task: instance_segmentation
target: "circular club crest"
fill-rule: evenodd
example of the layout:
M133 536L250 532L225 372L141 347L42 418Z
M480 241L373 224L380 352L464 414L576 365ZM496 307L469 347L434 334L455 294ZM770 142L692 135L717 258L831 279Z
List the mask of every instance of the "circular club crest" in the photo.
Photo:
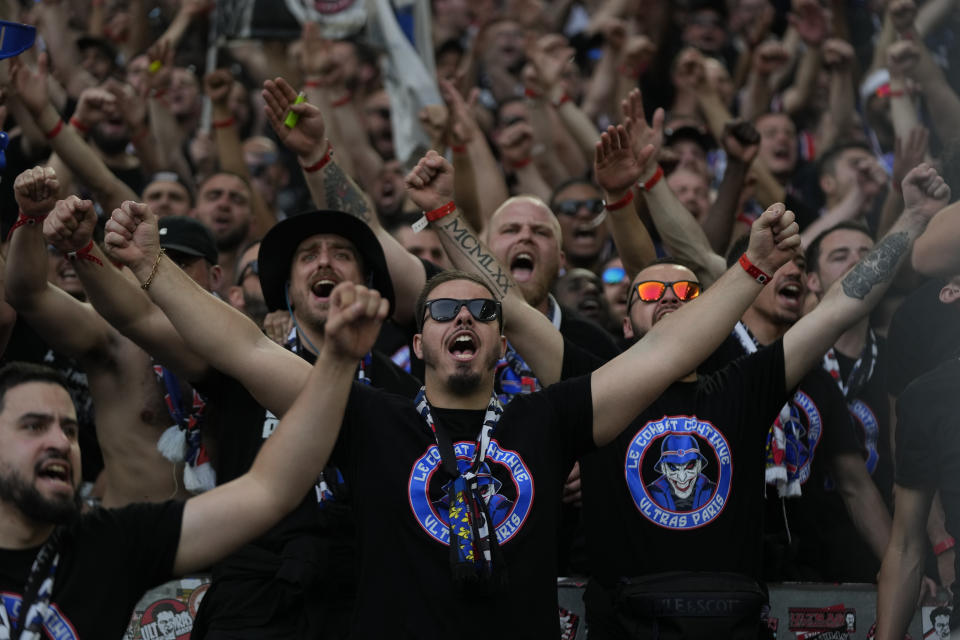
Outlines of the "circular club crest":
M500 544L506 543L521 529L530 511L534 496L533 480L525 463L517 452L500 448L496 440L491 440L483 463L478 474L480 492L484 497ZM448 474L434 474L442 465L438 447L434 444L413 464L408 484L409 502L415 518L426 533L444 545L449 545L449 524L447 494ZM461 441L453 445L459 469L463 471L469 467L473 459L476 442Z
M145 640L188 640L192 631L193 619L186 604L176 599L168 598L156 601L146 608L141 618L140 625L140 639Z
M717 518L724 509L730 494L732 471L731 453L727 440L711 423L684 416L671 416L649 422L635 435L627 449L625 460L625 478L628 490L637 509L647 520L662 528L686 530L702 527Z
M848 404L848 409L853 418L855 423L860 429L862 436L862 443L867 452L867 458L865 462L868 472L872 475L875 471L879 461L878 445L880 436L879 422L870 407L859 399L856 399Z

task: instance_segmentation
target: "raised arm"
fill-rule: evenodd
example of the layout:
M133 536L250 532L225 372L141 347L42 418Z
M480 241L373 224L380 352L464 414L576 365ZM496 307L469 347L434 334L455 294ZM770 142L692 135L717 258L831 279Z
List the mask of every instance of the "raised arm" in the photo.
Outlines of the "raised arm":
M926 276L950 278L960 274L960 253L957 249L960 244L960 202L956 202L944 208L933 217L923 234L918 238L913 248L912 263L914 269Z
M763 286L739 264L734 266L696 300L683 306L672 314L669 322L658 323L638 342L625 352L593 373L591 379L594 439L598 447L608 443L672 383L693 371L711 353L717 348L752 302ZM752 265L771 275L799 248L799 237L792 213L784 211L783 205L773 205L752 226L749 246L745 255Z
M909 258L912 245L931 219L949 200L950 189L932 167L923 163L908 174L902 185L905 203L904 211L890 232L838 282L834 284L814 310L805 316L786 332L783 339L786 387L791 390L836 341L843 332L869 313L885 293L902 262ZM959 248L954 244L953 252Z
M186 379L192 381L201 380L208 371L207 363L188 348L169 320L130 276L115 268L93 240L93 231L97 223L97 215L92 202L74 197L57 202L44 223L44 238L62 253L73 253L82 257L74 260L74 267L95 310L117 330L135 342L145 351Z
M497 294L503 305L505 334L513 346L528 363L544 387L560 380L564 349L562 336L547 317L527 303L509 272L483 243L458 210L454 210L430 223L438 234L446 252L456 268L482 277ZM405 179L409 195L422 209L432 211L452 202L454 177L451 165L435 152L429 151Z
M722 256L729 245L734 223L737 216L741 193L750 167L759 150L760 135L749 122L741 121L726 123L722 140L727 159L726 169L716 197L702 226L714 252Z
M155 304L162 309L188 346L217 370L236 379L247 388L260 404L277 415L282 415L289 409L309 373L309 365L302 359L270 340L249 318L203 289L160 251L156 216L146 204L127 202L114 211L106 226L105 246L112 256L129 267Z
M174 563L174 574L181 574L202 569L263 533L299 503L325 465L337 439L349 396L357 361L371 349L388 311L388 304L376 291L344 281L336 287L331 295L330 314L325 326L325 341L317 360L293 405L261 448L250 470L238 479L188 500L184 508L180 539Z
M273 81L265 81L263 93L267 118L277 135L287 148L296 153L315 204L320 209L332 209L345 212L363 221L374 231L384 251L396 297L396 308L392 310L394 319L404 324L412 323L414 303L426 279L426 274L422 263L405 249L383 228L366 196L356 184L337 164L325 135L325 122L318 108L307 102L293 104L297 94L289 84L280 77ZM295 127L287 127L283 121L289 110L296 113L299 119Z
M55 205L59 187L55 172L48 167L37 167L21 173L14 182L14 193L22 213L21 224L12 230L7 257L6 283L8 300L24 320L57 352L88 362L102 358L111 340L109 325L92 308L47 281L48 258L47 243L43 233L43 219ZM79 198L70 197L79 202Z

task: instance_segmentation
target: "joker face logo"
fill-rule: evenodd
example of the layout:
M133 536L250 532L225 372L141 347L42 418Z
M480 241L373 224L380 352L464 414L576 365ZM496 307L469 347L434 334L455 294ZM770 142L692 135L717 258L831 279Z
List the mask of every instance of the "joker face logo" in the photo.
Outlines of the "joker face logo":
M663 474L667 479L675 497L681 499L686 499L693 493L695 482L703 468L703 463L699 460L694 460L686 463L663 463L661 467Z

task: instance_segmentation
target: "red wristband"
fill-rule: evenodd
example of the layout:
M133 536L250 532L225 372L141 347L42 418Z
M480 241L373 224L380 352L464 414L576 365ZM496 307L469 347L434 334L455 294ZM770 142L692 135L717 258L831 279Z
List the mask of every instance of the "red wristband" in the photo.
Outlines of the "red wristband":
M438 220L453 212L456 208L455 201L450 201L449 203L430 211L425 212L424 215L428 222L433 222Z
M303 83L305 88L323 88L322 82L315 80L307 80Z
M741 256L738 262L743 269L761 285L766 285L771 280L770 276L754 265L747 257L745 253L741 255Z
M955 540L953 537L949 537L934 545L933 550L934 554L938 556L955 547Z
M466 145L451 145L451 150L456 154L461 154L466 152Z
M888 94L889 98L902 97L908 95L906 91L901 89L896 90L890 90Z
M311 173L319 171L325 167L332 159L333 147L328 143L327 149L324 155L320 160L313 164L308 166L301 166L303 171L306 173Z
M524 96L529 99L539 99L542 95L530 88L524 88Z
M72 260L79 258L96 263L100 266L103 265L102 261L97 257L90 254L94 246L92 238L87 245L80 249L74 252L68 252L67 257Z
M660 181L664 174L662 167L658 164L657 169L652 177L648 180L638 185L645 191L649 191Z
M20 211L17 219L8 232L7 241L11 238L14 231L21 226L26 225L35 225L38 221L42 223L46 216L47 215L37 216L27 216L21 211Z
M216 129L225 128L234 125L236 121L232 114L231 116L222 120L214 121L211 126Z
M624 76L635 79L639 78L643 70L638 67L636 68L630 67L624 64L621 64L618 69L619 73Z
M152 89L150 92L150 97L156 99L161 99L166 94L167 90L166 88L160 88L158 89Z
M511 168L514 170L522 169L530 164L532 160L532 157L529 157L511 164Z
M69 121L69 124L75 128L79 133L84 134L89 131L89 126L86 125L74 116L72 116Z
M54 139L61 132L63 125L63 121L61 118L57 123L57 124L44 134L47 139L50 140Z
M558 108L564 104L572 100L570 96L565 92L553 105Z
M349 103L352 99L352 93L348 92L341 97L335 100L331 101L331 107L337 108L345 105Z
M634 195L632 189L631 189L620 199L612 203L605 203L605 208L609 211L616 211L625 207L632 202Z

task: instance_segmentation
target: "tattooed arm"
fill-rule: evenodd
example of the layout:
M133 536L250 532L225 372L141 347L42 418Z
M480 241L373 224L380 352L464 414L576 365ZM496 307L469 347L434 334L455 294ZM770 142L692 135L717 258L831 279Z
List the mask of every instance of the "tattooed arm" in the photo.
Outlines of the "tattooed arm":
M456 268L482 277L503 303L506 336L535 373L542 384L547 386L560 380L564 349L562 336L545 315L527 303L508 270L504 268L457 209L432 223L449 257ZM432 210L452 201L454 178L452 166L436 152L430 150L405 179L408 192L413 201L425 210Z
M294 104L297 94L289 84L281 78L264 81L263 95L267 119L285 146L298 155L298 160L304 169L303 173L314 203L318 208L343 211L363 221L374 231L383 248L395 293L396 307L391 310L392 317L402 324L413 322L413 310L416 299L426 280L426 272L420 260L408 252L382 227L369 198L344 171L333 157L329 142L325 136L326 126L320 110L308 102ZM283 122L289 110L300 118L294 128L287 127ZM322 162L330 153L327 163Z
M934 169L922 163L910 172L903 181L905 208L897 222L886 236L838 282L834 284L817 307L788 330L783 339L786 385L788 389L793 388L843 332L867 315L883 297L901 264L908 259L914 241L923 231L930 218L949 201L950 189Z

